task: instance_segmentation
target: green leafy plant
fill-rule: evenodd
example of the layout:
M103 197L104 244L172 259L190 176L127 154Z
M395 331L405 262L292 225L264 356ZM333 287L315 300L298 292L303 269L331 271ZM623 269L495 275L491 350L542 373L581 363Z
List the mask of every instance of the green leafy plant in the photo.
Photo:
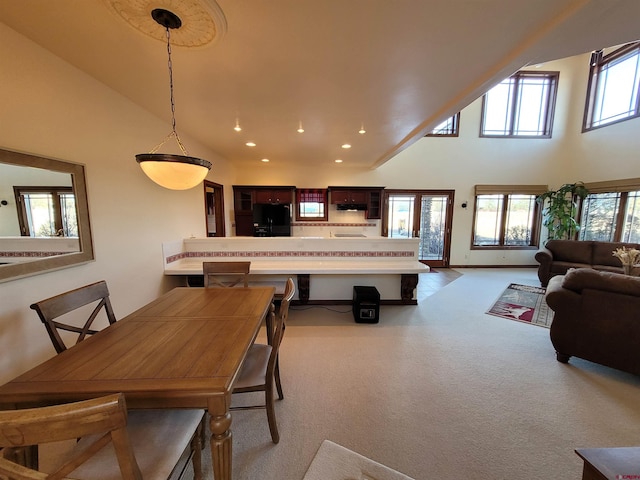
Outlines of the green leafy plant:
M564 184L557 190L551 190L540 195L535 199L539 204L543 206L543 224L548 230L548 240L553 239L573 239L576 233L580 230L580 226L576 220L578 203L578 200L584 199L589 193L583 182L578 182L571 184Z

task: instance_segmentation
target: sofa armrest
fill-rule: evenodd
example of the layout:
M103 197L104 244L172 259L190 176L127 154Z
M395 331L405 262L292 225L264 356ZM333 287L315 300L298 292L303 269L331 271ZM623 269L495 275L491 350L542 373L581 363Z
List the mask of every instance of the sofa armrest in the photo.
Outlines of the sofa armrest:
M538 273L538 277L540 281L542 286L546 287L551 277L551 267L553 260L553 253L549 249L545 247L541 247L535 254L535 259L539 264Z
M575 311L579 308L581 300L581 294L563 287L563 284L565 277L564 275L558 275L551 278L546 289L545 300L548 306L555 312L565 311L568 312Z

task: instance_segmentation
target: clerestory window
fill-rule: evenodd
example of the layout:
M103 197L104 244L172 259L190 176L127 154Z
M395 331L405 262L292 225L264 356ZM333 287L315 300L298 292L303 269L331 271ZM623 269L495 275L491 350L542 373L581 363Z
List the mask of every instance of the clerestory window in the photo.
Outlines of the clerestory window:
M640 86L640 41L620 48L606 54L601 50L592 54L585 112L583 123L583 132L640 116L639 92Z
M559 74L559 72L543 72L521 71L504 80L490 90L483 96L482 105L481 137L499 137L550 138L552 134L552 129Z

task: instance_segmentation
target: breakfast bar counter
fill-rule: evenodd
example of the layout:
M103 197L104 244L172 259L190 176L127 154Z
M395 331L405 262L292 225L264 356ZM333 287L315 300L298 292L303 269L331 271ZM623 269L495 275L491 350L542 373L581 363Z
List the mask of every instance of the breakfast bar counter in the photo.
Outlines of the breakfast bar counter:
M251 283L281 284L289 276L297 277L298 284L297 303L351 303L353 285L376 286L381 294L381 304L416 304L415 291L420 273L428 273L429 267L418 261L418 251L419 239L391 239L383 237L364 238L280 237L219 237L187 240L163 243L164 275L179 275L189 278L202 275L202 261L251 261L250 279Z

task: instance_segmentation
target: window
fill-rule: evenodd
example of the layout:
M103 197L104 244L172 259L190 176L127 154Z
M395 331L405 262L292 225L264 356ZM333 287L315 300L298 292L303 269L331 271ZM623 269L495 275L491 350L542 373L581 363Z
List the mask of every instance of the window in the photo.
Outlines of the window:
M536 201L536 197L547 190L547 186L524 186L476 185L472 248L526 248L537 247L539 240L540 224L541 218L539 206Z
M14 187L16 202L19 207L19 223L22 236L40 237L59 236L78 237L78 229L76 212L75 197L71 187Z
M553 118L559 73L555 72L535 72L523 71L509 77L493 88L483 96L482 107L481 137L526 137L551 138Z
M602 51L594 52L592 55L585 113L583 124L583 132L610 124L615 123L640 116L640 109L638 101L638 96L640 81L640 42L624 46L604 56Z
M586 185L591 193L583 200L580 219L581 228L579 234L579 240L616 241L634 243L640 243L640 179L625 180L608 182L602 182Z
M328 189L296 189L296 217L298 220L313 221L328 221L328 211L327 207L328 201Z
M459 137L459 131L460 113L458 112L457 114L447 119L443 122L437 126L429 133L425 136L455 137Z

